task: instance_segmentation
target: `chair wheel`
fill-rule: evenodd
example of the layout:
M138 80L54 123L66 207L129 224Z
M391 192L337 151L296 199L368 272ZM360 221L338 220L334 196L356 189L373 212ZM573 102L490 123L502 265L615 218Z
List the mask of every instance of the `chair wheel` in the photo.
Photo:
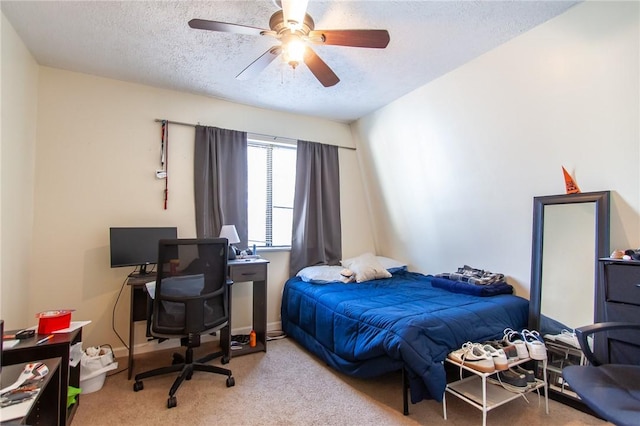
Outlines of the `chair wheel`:
M224 366L224 364L228 364L230 360L228 356L224 356L221 358L221 362Z
M175 396L172 396L168 398L167 403L167 408L172 408L177 406L177 400Z
M227 387L231 387L235 386L235 381L234 377L231 376L227 378L226 383Z
M187 374L185 378L186 381L187 379L187 381L192 379L193 373L191 372Z
M142 381L136 381L133 386L133 390L136 392L137 392L144 389L144 386Z

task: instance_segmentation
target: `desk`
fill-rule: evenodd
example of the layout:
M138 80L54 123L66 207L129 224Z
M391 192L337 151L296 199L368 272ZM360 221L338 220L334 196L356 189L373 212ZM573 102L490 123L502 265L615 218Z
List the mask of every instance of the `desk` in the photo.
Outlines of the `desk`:
M231 357L243 355L260 351L267 351L266 341L267 333L267 266L269 262L267 259L240 260L232 260L228 262L229 276L234 283L229 289L229 303L230 327L233 319L231 305L232 290L235 284L241 282L253 282L253 290L252 328L256 333L256 346L252 348L247 345L241 349L229 351ZM229 347L230 343L230 332L228 333L221 333L220 342L223 348Z
M145 285L147 282L154 281L156 277L155 272L141 276L137 275L128 277L127 283L130 287L131 293L130 312L129 335L128 373L128 379L131 380L133 371L135 338L135 322L140 321L146 321L147 317L147 294Z
M0 408L0 417L2 420L2 424L18 424L41 425L58 425L60 418L59 414L60 406L59 402L60 394L60 358L53 358L39 361L48 366L49 373L45 376L38 393L31 401L23 403L28 405L26 415L21 418L7 418L7 412L16 406ZM4 388L14 383L24 368L25 364L16 364L3 368L2 374L2 380L0 384L0 388Z
M82 341L82 327L69 333L55 333L53 338L40 345L36 345L36 342L46 336L37 334L32 338L21 340L16 346L9 348L3 350L2 359L2 366L8 365L19 364L51 358L60 358L60 376L59 425L64 426L70 424L72 418L80 401L79 395L77 398L77 403L73 404L67 411L67 405L68 385L79 388L80 378L80 363L75 367L70 367L70 347L74 344Z
M231 351L231 357L262 351L266 351L267 318L266 314L267 298L267 266L269 261L265 259L241 260L241 259L228 261L228 276L235 282L253 282L253 310L252 327L256 333L257 343L255 348L248 347ZM145 283L155 280L155 274L149 274L142 276L130 276L126 284L130 286L131 293L129 339L128 372L128 380L132 378L134 369L135 321L147 321L147 296ZM223 348L228 348L230 344L230 336L232 313L231 306L232 286L228 287L230 324L220 332L220 343Z

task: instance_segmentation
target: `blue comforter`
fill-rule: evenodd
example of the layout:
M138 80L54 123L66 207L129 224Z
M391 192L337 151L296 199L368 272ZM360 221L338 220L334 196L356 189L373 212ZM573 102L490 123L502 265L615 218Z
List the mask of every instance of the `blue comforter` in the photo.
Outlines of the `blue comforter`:
M391 278L356 284L331 283L327 284L312 284L295 277L288 280L284 288L281 313L283 331L338 371L357 377L373 377L405 367L410 375L411 401L416 403L429 397L441 402L446 384L446 377L443 362L449 352L459 348L467 341L479 342L502 337L505 328L520 329L526 327L528 312L528 300L512 295L502 295L483 297L449 292L431 285L432 276L403 271L395 273Z

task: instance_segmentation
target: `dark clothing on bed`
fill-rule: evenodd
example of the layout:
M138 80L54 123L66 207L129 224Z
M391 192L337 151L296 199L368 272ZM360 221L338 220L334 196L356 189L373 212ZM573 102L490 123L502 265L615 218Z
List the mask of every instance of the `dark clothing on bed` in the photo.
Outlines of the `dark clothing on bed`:
M449 279L455 281L459 281L479 285L487 285L504 281L504 274L500 273L495 273L488 271L471 267L465 264L463 267L458 268L457 272L436 274L436 277Z
M497 282L486 285L482 285L472 284L460 281L455 281L444 278L434 277L431 284L435 287L444 289L455 293L459 293L479 296L484 297L492 296L502 294L513 294L513 287L505 282Z

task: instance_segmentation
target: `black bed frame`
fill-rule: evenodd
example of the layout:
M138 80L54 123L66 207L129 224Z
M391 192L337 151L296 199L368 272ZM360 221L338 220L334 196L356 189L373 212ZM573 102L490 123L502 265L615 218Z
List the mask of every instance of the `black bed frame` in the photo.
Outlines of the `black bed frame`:
M408 374L405 367L403 366L402 370L403 404L403 414L408 416L409 412L408 403L409 385Z

